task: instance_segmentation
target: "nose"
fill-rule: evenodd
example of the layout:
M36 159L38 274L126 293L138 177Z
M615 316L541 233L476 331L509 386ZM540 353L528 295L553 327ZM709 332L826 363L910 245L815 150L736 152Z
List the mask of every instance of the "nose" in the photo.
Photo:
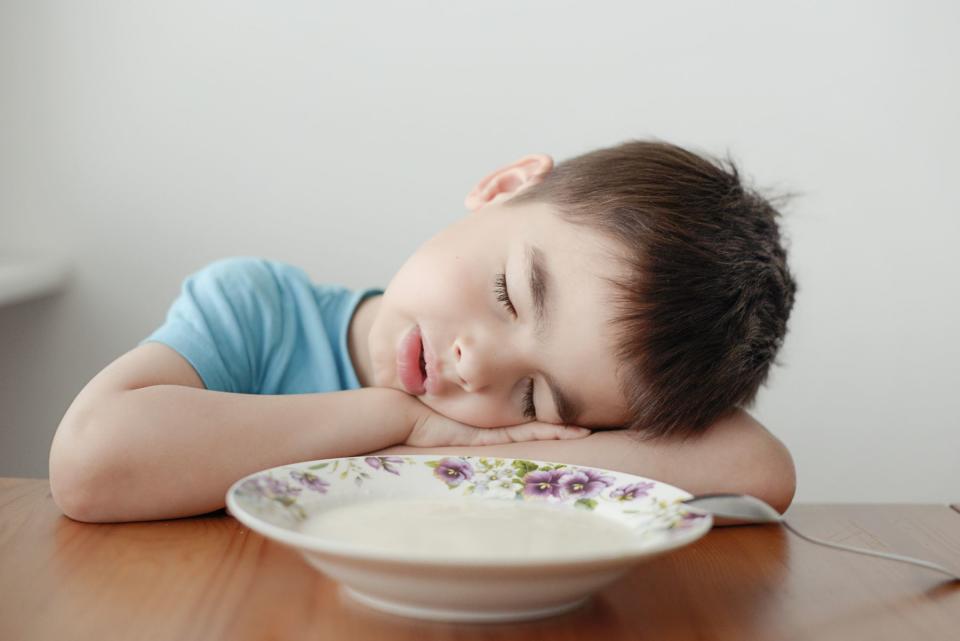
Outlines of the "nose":
M454 356L454 373L458 380L460 386L466 390L469 388L469 384L464 379L461 373L464 366L461 364L462 356L462 352L459 339L454 344L453 348Z
M512 385L511 381L515 378L522 361L518 350L513 346L490 341L479 342L466 338L461 338L454 342L453 350L456 372L459 377L461 386L468 392L479 392L498 385Z

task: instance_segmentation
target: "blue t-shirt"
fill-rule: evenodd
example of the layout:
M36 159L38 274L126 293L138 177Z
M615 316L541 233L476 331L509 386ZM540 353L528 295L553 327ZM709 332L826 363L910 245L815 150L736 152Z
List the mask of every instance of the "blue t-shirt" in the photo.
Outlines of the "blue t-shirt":
M182 355L193 367L208 390L258 394L290 394L338 391L359 388L360 384L348 351L347 334L351 318L359 303L369 296L382 294L384 290L373 288L354 291L339 286L314 284L303 270L284 263L249 257L233 257L214 262L184 279L180 294L169 310L164 324L139 344L154 341L168 345Z

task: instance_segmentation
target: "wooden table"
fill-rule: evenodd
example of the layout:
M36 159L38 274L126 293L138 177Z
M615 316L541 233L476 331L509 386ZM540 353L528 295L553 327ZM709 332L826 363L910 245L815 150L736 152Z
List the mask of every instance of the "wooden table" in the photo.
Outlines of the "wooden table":
M306 565L297 552L266 540L221 511L188 519L109 525L82 524L62 515L52 500L47 480L0 478L0 640L107 639L234 640L265 639L369 641L380 639L428 641L515 640L737 639L902 640L960 639L960 582L949 583L941 574L894 562L836 551L805 542L776 525L716 528L695 544L642 565L577 611L552 618L518 624L443 624L406 619L368 610L342 596L336 584ZM794 505L786 516L803 533L833 541L918 556L960 569L960 508L943 505Z

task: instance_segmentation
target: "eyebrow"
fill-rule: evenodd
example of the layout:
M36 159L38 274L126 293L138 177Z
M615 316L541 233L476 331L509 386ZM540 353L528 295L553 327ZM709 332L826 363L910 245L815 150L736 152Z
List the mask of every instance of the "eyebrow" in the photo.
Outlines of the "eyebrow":
M537 247L533 245L526 245L527 265L529 277L528 283L532 302L533 300L535 323L535 335L542 346L549 327L549 319L547 312L548 295L553 291L551 287L551 276L546 264L546 258L543 252ZM548 385L560 420L564 425L576 424L581 413L582 405L570 395L566 394L549 374L542 373Z

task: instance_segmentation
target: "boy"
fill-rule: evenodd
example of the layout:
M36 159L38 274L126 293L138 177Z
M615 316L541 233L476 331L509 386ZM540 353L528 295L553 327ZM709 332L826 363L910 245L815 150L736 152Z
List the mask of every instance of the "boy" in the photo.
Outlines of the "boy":
M465 199L469 214L422 245L382 291L315 286L302 271L281 263L252 259L220 260L187 279L163 326L88 382L66 413L51 446L50 478L54 499L69 517L93 522L171 518L219 509L231 482L254 471L296 461L379 452L468 454L534 458L622 470L669 482L691 492L747 492L785 511L794 493L793 461L782 444L740 408L753 401L783 340L795 290L770 204L742 187L736 170L665 143L635 141L568 160L555 168L547 155L529 155L488 175Z

